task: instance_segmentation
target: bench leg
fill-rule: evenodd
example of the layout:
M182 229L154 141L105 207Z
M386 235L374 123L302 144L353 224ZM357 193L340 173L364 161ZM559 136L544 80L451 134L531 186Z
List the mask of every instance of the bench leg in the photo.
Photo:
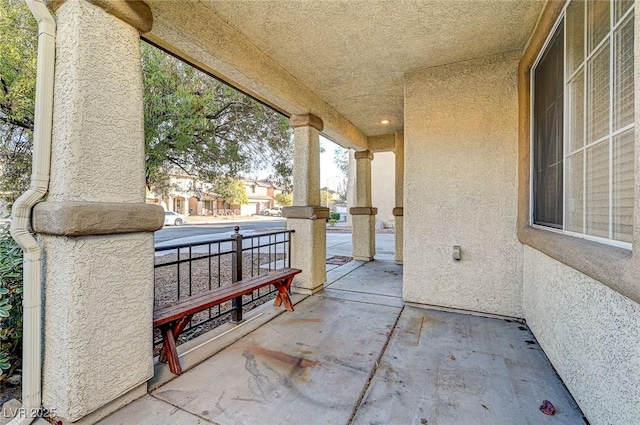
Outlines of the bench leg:
M278 290L278 294L274 302L274 306L279 307L284 301L284 306L287 311L294 311L293 305L290 299L289 295L289 291L293 276L284 279L281 281L274 284Z
M179 321L175 322L174 321L173 331L174 337L177 338L183 331L189 323L190 322L192 317L193 317L193 314L182 317Z
M161 328L164 343L159 356L159 362L168 363L171 372L179 376L182 372L180 364L175 341L189 323L193 315L189 315L183 317L176 322L173 322L162 327Z
M173 330L171 325L167 326L163 326L161 330L164 342L161 354L161 361L164 357L168 363L171 372L176 375L180 375L182 372L177 351Z

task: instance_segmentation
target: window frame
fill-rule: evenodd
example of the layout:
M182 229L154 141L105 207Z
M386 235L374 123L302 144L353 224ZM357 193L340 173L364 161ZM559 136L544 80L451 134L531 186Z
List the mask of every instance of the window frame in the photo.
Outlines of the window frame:
M640 250L630 250L574 236L547 228L534 227L530 225L531 209L531 83L530 77L534 63L564 10L565 0L547 2L523 52L517 71L518 97L518 198L517 233L518 239L525 247L525 258L529 249L543 254L556 262L558 266L582 274L581 283L588 284L590 278L635 302L640 303ZM640 182L640 124L636 129L635 151L636 157L634 176L636 182ZM636 106L640 105L640 55L635 60L635 98ZM635 208L633 220L635 232L632 241L635 246L640 246L640 208ZM635 183L636 205L640 200L640 185ZM640 24L640 7L635 7L635 21ZM635 123L640 123L640 108L635 109ZM640 25L636 25L634 31L636 39L640 38ZM557 285L562 285L563 281L558 281Z
M565 107L564 96L566 96L566 91L563 83L563 133L562 146L563 150L562 157L563 176L562 189L562 207L563 211L562 228L557 227L550 225L537 224L534 222L535 212L535 175L536 171L535 162L535 146L536 142L535 137L535 120L534 116L535 106L535 70L540 63L555 37L559 27L564 24L564 8L563 12L557 20L548 35L542 48L538 54L534 64L533 64L530 75L530 85L531 89L530 104L530 109L532 117L530 124L530 150L531 154L530 173L530 182L531 186L529 223L537 227L556 231L560 232L564 232L564 189L565 185L564 160L564 115L566 112ZM564 59L564 53L565 33L563 28L563 61Z
M533 228L608 245L630 251L633 251L633 242L628 242L572 231L566 229L567 216L566 200L567 174L566 159L577 151L566 154L569 112L568 105L568 82L579 72L580 66L573 71L570 76L566 75L567 65L566 48L567 38L566 15L567 9L571 1L567 0L563 5L553 24L550 28L529 70L528 80L529 88L529 169L529 180L528 225ZM562 79L563 91L562 172L563 177L562 190L562 229L534 223L536 201L534 190L535 172L535 113L535 71L554 38L556 32L561 25L563 26L563 58L564 62ZM613 40L616 31L630 15L636 15L636 6L634 2L614 25L609 27L607 34L593 49L591 53L585 55L585 59L581 66L583 71L587 66L587 60L595 55L607 40ZM609 133L592 143L586 144L581 148L585 157L587 148L602 142L605 138L610 139L632 128L636 128L636 121L614 131L611 124L613 112L613 104L610 92L609 99ZM610 42L609 65L609 91L612 92L614 70L612 64L614 46ZM614 1L610 1L610 21L614 19ZM611 164L612 158L610 154L609 159L609 178L610 184L609 191L611 194ZM609 219L611 220L612 199L610 195L609 202ZM583 112L586 128L587 112L586 107ZM586 32L587 22L585 22L585 50L587 41ZM634 19L634 33L637 33L637 23ZM638 164L634 168L635 176ZM638 213L634 209L634 217ZM585 92L586 90L586 75L585 77ZM612 143L609 139L610 150ZM635 200L636 207L639 202ZM585 8L588 6L585 0ZM637 92L637 86L633 90ZM609 227L613 226L610 221Z

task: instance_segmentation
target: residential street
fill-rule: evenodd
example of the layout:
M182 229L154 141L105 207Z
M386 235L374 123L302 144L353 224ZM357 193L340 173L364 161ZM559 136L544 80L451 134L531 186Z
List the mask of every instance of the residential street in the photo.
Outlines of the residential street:
M284 227L286 220L282 218L274 218L267 219L263 218L230 220L221 220L215 223L210 223L187 224L180 226L166 226L155 232L155 242L156 244L182 238L205 235L209 234L213 235L233 232L235 226L240 226L241 231L252 230L250 231L275 229Z

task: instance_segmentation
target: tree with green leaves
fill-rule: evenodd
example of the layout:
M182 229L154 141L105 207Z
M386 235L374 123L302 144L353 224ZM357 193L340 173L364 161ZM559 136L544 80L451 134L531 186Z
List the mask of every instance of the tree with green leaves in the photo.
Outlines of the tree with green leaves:
M216 194L217 194L226 202L230 205L243 205L248 204L248 199L246 191L245 184L242 180L225 175L217 178L214 184Z
M165 170L177 167L206 181L213 181L222 174L235 176L261 171L270 171L270 180L291 191L291 183L293 148L292 135L287 119L269 108L185 63L146 43L141 41L144 94L144 117L147 187L162 194L171 190ZM10 202L28 187L30 170L34 119L37 43L37 25L23 0L0 0L0 192L9 192Z
M8 200L12 201L28 188L31 165L31 156L34 122L34 116L37 46L37 24L23 0L0 0L0 192L8 193Z
M293 194L291 193L287 193L283 192L283 193L276 194L274 197L277 204L284 207L291 206L293 205Z
M327 188L323 188L320 192L321 204L322 207L331 207L332 203L333 203L333 197L332 195Z
M345 201L347 197L347 189L349 161L349 150L338 146L334 151L334 161L338 169L341 173L340 179L336 187L336 191L340 197Z
M161 187L166 184L166 169L177 167L187 174L198 176L201 180L214 182L220 176L236 176L270 168L272 174L269 178L280 186L291 189L293 147L292 134L285 117L201 71L142 41L142 64L145 93L144 98L147 186L152 187Z

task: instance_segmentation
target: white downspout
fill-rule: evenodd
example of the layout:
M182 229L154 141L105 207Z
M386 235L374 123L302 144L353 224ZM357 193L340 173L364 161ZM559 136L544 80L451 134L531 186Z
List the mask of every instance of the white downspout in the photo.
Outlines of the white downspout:
M17 199L12 208L11 234L23 251L24 258L23 269L23 365L22 382L23 388L22 397L23 409L8 425L30 424L41 407L42 325L41 251L38 243L29 231L33 206L44 197L49 184L53 103L53 93L56 25L52 16L42 0L25 0L38 24L38 43L34 130L32 171L30 188Z

